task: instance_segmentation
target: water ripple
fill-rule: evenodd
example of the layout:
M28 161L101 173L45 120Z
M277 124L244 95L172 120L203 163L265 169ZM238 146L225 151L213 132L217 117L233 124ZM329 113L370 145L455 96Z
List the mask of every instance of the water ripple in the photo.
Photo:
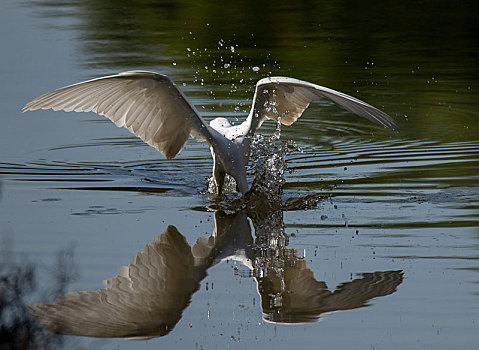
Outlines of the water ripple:
M433 141L401 140L386 140L374 142L347 138L341 140L323 138L324 146L303 146L303 153L297 150L287 155L287 166L291 174L286 173L286 182L283 187L289 197L298 192L306 195L331 193L335 199L344 202L422 203L426 202L455 203L472 210L478 206L477 190L469 184L479 184L479 141L442 143ZM0 174L4 179L45 183L71 183L73 186L61 185L54 188L82 190L135 191L139 192L160 193L171 191L178 193L196 193L206 187L204 178L211 173L211 160L208 152L198 152L186 150L180 158L171 160L157 159L133 160L118 162L84 162L33 160L22 164L0 163ZM105 187L104 182L117 182ZM90 183L84 186L77 186L82 183Z

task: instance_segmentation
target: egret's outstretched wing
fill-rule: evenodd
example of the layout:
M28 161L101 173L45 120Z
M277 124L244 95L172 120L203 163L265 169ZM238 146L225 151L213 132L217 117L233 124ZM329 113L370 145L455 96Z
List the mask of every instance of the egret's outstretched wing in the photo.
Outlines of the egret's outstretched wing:
M270 77L262 79L257 83L252 107L251 116L258 118L256 126L261 125L265 118L277 120L279 115L282 117L281 122L286 125L290 125L298 119L311 102L323 98L329 99L341 107L351 112L384 126L395 130L399 130L399 125L390 116L376 108L358 99L348 95L322 86L291 78L283 77Z
M208 261L203 260L204 265L198 264L184 236L173 226L169 226L166 230L134 257L131 264L120 267L118 275L106 281L107 287L103 289L68 293L57 302L46 304L38 304L30 306L35 319L50 331L62 334L96 337L123 337L141 339L162 336L170 332L180 319L183 311L189 304L192 294L199 288L201 280L205 277Z
M98 114L106 116L118 126L126 128L145 142L157 149L168 158L172 158L182 149L190 134L200 140L205 140L211 143L211 136L209 128L183 94L171 79L164 75L151 72L137 71L131 71L87 81L61 88L43 95L30 102L24 107L23 112L38 109L48 109L81 112L87 112L92 111Z

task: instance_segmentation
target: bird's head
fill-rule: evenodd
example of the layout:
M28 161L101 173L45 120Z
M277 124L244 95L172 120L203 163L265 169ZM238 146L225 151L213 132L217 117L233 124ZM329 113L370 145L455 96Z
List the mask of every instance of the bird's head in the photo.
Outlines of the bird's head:
M216 130L227 128L231 127L232 126L228 120L228 119L220 117L221 118L217 118L211 121L210 122L210 126Z

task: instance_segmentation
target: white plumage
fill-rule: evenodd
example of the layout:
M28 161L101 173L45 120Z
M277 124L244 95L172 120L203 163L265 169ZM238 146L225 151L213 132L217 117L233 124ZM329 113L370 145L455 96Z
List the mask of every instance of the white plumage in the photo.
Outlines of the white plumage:
M94 112L107 117L119 127L124 127L148 144L160 151L168 158L172 158L180 152L190 135L199 140L208 142L214 159L213 173L219 194L222 190L225 174L229 174L235 179L239 189L243 196L247 191L246 168L249 158L251 137L266 119L280 120L282 124L290 125L296 121L312 101L327 98L346 110L396 131L400 127L390 116L376 108L356 98L334 90L304 81L285 77L272 77L262 79L257 83L251 110L246 120L241 124L232 126L225 118L218 118L207 124L171 79L161 74L143 71L131 71L87 81L61 88L43 95L28 103L22 111L48 109L81 112Z

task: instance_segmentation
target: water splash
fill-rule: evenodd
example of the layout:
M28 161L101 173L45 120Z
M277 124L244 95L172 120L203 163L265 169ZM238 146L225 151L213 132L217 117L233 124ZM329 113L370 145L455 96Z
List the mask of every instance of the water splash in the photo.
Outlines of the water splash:
M265 204L269 206L274 203L275 206L281 206L283 191L283 186L285 182L285 174L288 170L286 161L286 157L293 152L302 152L301 148L292 140L281 140L281 125L279 120L277 126L275 133L271 136L255 135L251 143L250 168L253 174L254 181L248 194L248 201L257 203L256 206Z
M228 174L226 174L225 177L222 192L224 194L233 194L237 192L237 187L236 182L234 178ZM206 177L206 180L207 188L206 193L213 194L217 193L216 192L216 184L213 176Z
M246 193L245 202L241 207L251 213L256 211L267 212L279 210L304 210L316 208L319 202L324 199L324 195L315 194L304 196L283 199L283 186L286 182L285 175L288 172L292 172L287 166L286 157L291 154L304 151L292 140L283 140L280 138L281 134L281 116L279 116L274 134L267 136L256 134L251 141L250 160L248 168L248 175L253 178L252 184L250 190ZM223 191L224 194L234 194L238 191L236 183L233 177L226 175ZM207 189L206 193L212 194L216 193L216 185L213 177L206 177Z
M251 142L251 149L248 175L253 178L252 184L250 189L246 195L246 209L250 212L260 211L265 212L279 210L301 210L315 208L318 202L323 199L323 196L315 195L304 196L297 198L288 198L283 201L283 186L286 182L285 175L289 170L287 166L286 157L295 152L302 152L302 150L293 140L281 140L281 125L279 120L274 134L270 136L266 136L259 134L255 135ZM237 188L236 183L233 177L226 175L223 191L224 194L233 194L237 193ZM206 177L207 189L206 193L212 194L216 193L216 185L213 177Z
M259 195L269 201L281 202L281 197L283 192L282 187L285 182L285 172L287 171L286 156L295 151L302 151L292 140L284 141L280 139L280 128L278 127L275 133L271 136L255 135L251 142L251 148L249 169L248 173L253 175L253 183L249 192L249 197L255 196ZM226 175L224 184L223 193L236 193L237 189L236 182L230 175ZM206 177L207 193L215 193L216 187L213 177Z

